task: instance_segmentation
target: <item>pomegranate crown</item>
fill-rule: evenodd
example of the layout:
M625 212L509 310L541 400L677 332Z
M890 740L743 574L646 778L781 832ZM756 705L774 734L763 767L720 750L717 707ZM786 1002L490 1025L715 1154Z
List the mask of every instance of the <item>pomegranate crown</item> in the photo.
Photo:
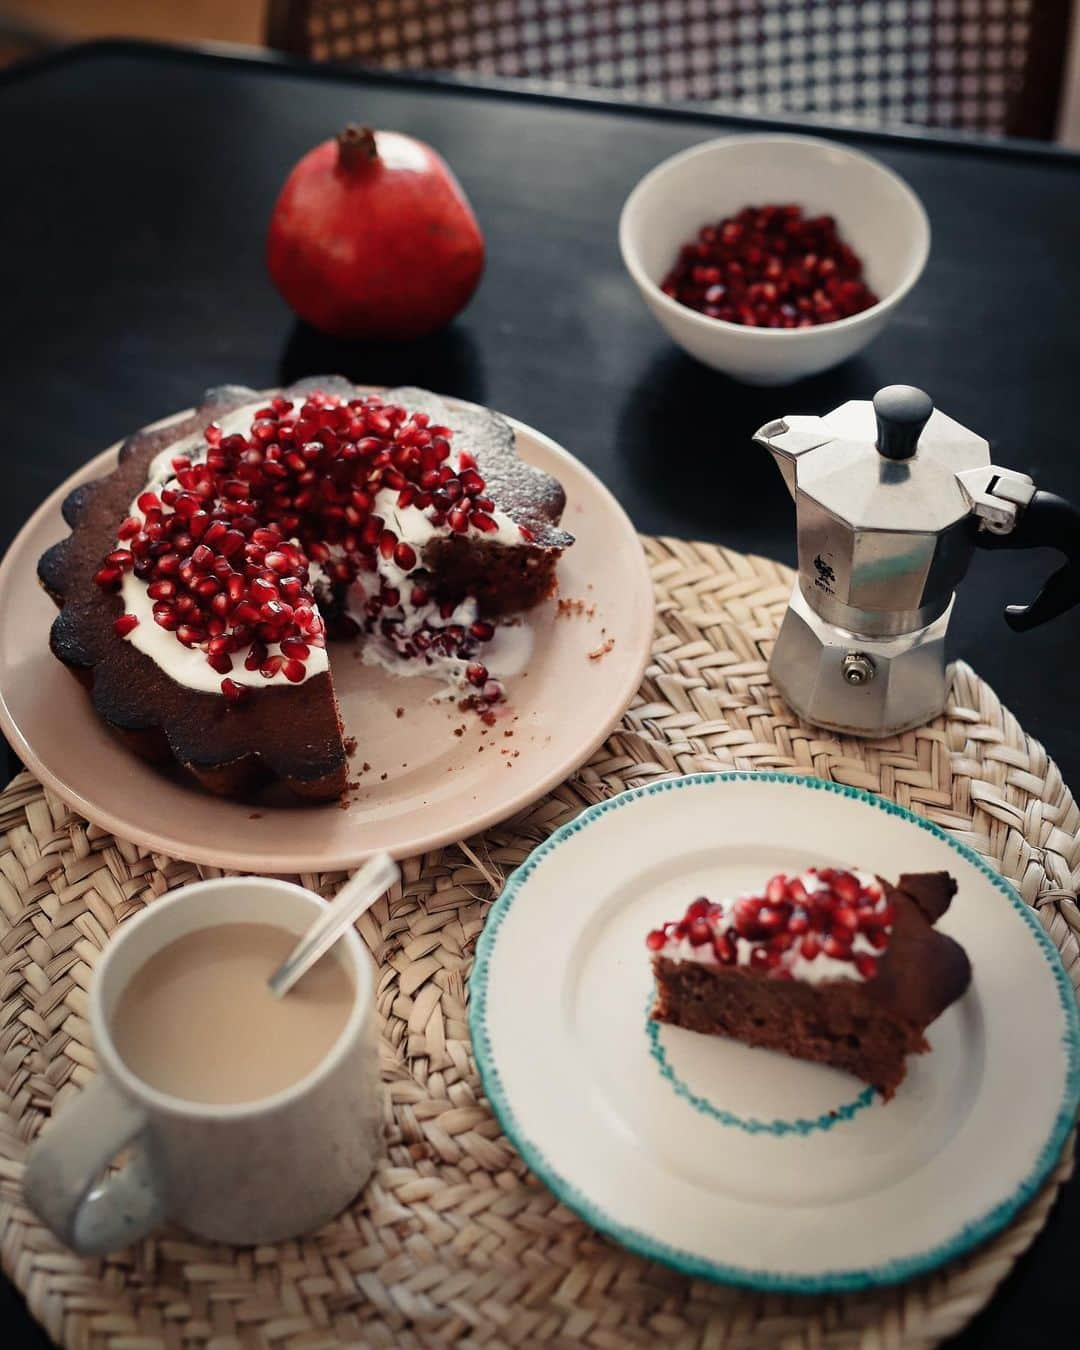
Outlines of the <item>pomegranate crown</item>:
M362 164L374 161L378 155L375 133L373 128L350 123L337 136L338 154L338 166L347 171L355 168Z

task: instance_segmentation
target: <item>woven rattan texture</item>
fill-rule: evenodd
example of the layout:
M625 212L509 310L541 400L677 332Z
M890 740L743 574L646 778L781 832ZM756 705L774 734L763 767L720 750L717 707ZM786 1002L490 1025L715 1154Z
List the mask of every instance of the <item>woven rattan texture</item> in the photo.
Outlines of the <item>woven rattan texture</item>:
M876 3L808 3L802 0L452 0L274 0L269 34L271 43L330 61L357 60L390 68L433 68L535 78L562 87L594 85L661 100L709 100L750 111L830 114L873 122L907 122L999 133L1050 135L1053 127L1017 126L1017 101L1030 84L1059 78L1061 53L1042 41L1034 20L1060 22L1058 13L1036 15L1034 0L905 0Z
M544 800L482 836L405 863L403 886L361 920L360 929L379 966L377 997L384 1028L387 1154L362 1198L332 1225L307 1240L264 1249L214 1248L171 1231L105 1261L85 1261L64 1251L22 1206L19 1187L22 1159L43 1120L94 1072L86 1021L86 991L95 959L116 925L169 889L210 871L139 849L88 825L23 773L0 798L0 1054L0 1254L4 1268L55 1341L67 1346L135 1350L188 1347L473 1346L669 1346L801 1350L926 1347L959 1329L985 1301L1040 1228L1071 1159L1071 1147L1042 1193L1000 1238L937 1274L893 1290L815 1299L753 1294L689 1280L631 1255L590 1230L529 1176L500 1132L481 1091L466 1029L467 981L474 941L502 878L557 826L589 803L661 776L708 768L795 769L879 792L937 821L998 864L1039 912L1078 984L1078 811L1055 766L968 667L955 669L949 708L936 724L884 742L841 741L801 725L769 688L765 662L790 587L790 573L777 564L701 544L645 539L659 600L654 655L637 699L619 728L586 766ZM330 895L342 874L316 874L301 881Z

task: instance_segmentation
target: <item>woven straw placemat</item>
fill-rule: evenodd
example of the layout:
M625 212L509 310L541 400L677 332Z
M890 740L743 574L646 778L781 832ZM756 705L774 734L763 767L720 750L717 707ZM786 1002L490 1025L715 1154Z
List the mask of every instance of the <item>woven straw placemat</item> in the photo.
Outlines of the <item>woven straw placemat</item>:
M384 1028L387 1154L362 1197L332 1225L306 1240L260 1249L213 1247L171 1230L107 1260L85 1261L63 1250L22 1205L19 1184L22 1161L44 1118L89 1079L94 1067L86 1020L86 991L94 961L116 925L167 890L214 871L141 850L78 819L25 772L0 797L0 1124L0 1259L53 1340L70 1347L276 1347L483 1345L738 1347L798 1350L929 1346L957 1330L981 1307L1040 1228L1071 1163L1072 1143L1044 1190L997 1239L938 1273L890 1290L816 1299L758 1294L694 1281L628 1253L588 1228L528 1174L501 1133L481 1091L466 1028L467 981L475 938L504 877L553 829L593 802L661 776L716 768L793 769L881 793L946 828L998 865L1037 912L1080 985L1079 813L1054 764L967 666L955 667L948 711L930 726L878 743L836 738L801 724L768 685L765 662L792 583L787 568L709 545L646 538L659 602L654 657L632 709L589 763L545 799L478 837L406 862L403 886L361 920L360 929L379 966L377 997ZM302 884L332 895L343 874L302 875Z

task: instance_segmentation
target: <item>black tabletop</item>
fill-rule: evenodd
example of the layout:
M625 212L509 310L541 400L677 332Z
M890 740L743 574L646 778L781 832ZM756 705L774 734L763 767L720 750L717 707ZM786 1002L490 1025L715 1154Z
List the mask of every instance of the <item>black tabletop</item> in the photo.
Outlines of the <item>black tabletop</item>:
M86 47L0 78L0 303L3 320L0 545L67 474L126 432L194 401L204 387L229 380L260 386L333 370L366 382L419 383L504 410L552 435L601 475L642 531L708 539L793 562L793 508L771 460L748 442L758 425L785 412L820 413L893 381L923 385L949 414L991 438L995 462L1030 472L1039 485L1080 500L1080 457L1070 422L1080 357L1080 157L1035 147L1000 148L943 137L828 132L879 157L911 183L927 207L934 235L927 272L877 343L833 372L781 389L748 389L697 365L670 344L648 315L619 261L615 226L622 201L642 174L671 152L749 123L744 119L322 70L276 62L112 43ZM399 347L336 344L296 324L266 278L262 261L266 224L277 189L296 158L351 119L409 132L435 144L458 173L485 231L490 255L484 280L468 311L442 336ZM1002 605L1030 599L1057 558L1043 552L978 555L954 613L951 652L974 665L1057 760L1067 781L1080 782L1076 671L1080 666L1080 611L1021 638L1004 627ZM953 1344L958 1347L1058 1346L1072 1302L1072 1260L1080 1235L1080 1186L1075 1181L990 1307ZM0 1283L0 1325L6 1347L46 1345L9 1286Z

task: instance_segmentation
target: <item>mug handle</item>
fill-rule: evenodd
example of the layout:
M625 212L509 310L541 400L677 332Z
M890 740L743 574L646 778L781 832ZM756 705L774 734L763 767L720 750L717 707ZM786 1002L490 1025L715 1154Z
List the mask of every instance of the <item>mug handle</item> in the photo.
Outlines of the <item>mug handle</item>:
M126 1247L154 1229L164 1218L163 1199L153 1177L146 1136L148 1122L145 1113L126 1099L100 1074L54 1119L31 1148L24 1173L23 1194L30 1207L65 1245L81 1255L93 1256ZM133 1156L113 1175L101 1175L112 1158L128 1144L134 1144Z

